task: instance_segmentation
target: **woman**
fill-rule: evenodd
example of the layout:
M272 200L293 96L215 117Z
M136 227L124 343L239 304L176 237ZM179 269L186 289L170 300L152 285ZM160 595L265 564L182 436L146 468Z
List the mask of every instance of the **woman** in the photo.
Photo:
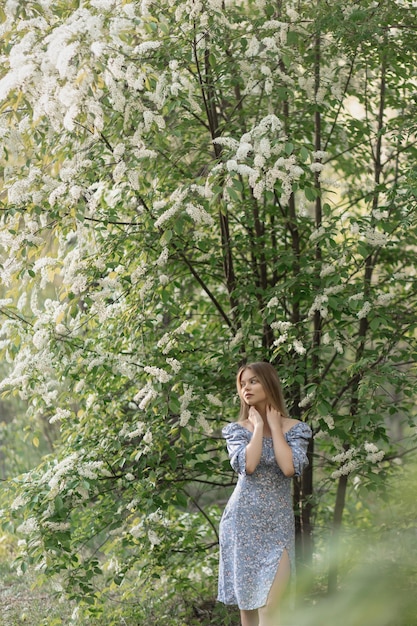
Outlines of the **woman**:
M237 604L240 610L242 626L277 626L277 604L284 590L294 566L294 517L292 508L291 477L301 474L308 463L306 452L311 433L310 427L306 423L288 418L278 375L270 363L258 362L242 366L237 375L237 387L241 402L239 421L226 426L222 432L226 440L231 465L238 474L238 482L223 514L220 524L220 559L218 600L226 604Z

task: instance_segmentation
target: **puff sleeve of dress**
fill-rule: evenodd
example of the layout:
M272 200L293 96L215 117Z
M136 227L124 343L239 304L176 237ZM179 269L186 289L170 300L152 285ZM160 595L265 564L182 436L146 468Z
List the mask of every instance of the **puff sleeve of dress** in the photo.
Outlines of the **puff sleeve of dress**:
M300 476L309 463L307 453L309 442L312 436L312 432L310 426L303 422L299 422L286 433L286 438L287 442L292 449L294 469L295 471L295 476Z
M246 474L246 447L248 444L250 439L251 433L242 427L237 423L230 423L222 429L222 434L226 441L227 449L230 463L234 471L238 474Z

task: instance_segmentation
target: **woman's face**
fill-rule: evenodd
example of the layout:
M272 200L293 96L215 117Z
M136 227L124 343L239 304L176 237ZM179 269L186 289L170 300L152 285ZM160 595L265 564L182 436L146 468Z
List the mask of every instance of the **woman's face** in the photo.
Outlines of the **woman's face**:
M253 370L249 368L243 371L240 377L240 396L248 406L258 406L266 403L267 397L263 387Z

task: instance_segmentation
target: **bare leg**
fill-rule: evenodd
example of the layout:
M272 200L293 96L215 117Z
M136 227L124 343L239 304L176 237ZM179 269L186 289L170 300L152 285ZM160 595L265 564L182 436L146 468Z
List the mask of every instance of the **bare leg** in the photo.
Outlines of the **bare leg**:
M240 611L241 621L241 626L259 626L258 610L256 609L254 610L242 610Z
M287 586L290 575L290 562L287 550L284 550L282 555L281 560L268 596L267 603L265 606L259 609L259 626L279 626L279 614L278 609L280 600Z

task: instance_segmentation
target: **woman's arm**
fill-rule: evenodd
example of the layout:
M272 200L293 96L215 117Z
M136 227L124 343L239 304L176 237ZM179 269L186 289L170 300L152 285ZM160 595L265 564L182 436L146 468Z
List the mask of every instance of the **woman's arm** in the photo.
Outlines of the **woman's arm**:
M286 441L282 428L282 413L271 407L267 407L267 419L272 435L274 452L277 463L284 475L291 478L295 473L292 450Z
M263 421L261 416L255 408L251 406L248 418L254 428L253 434L250 442L246 448L246 473L251 474L254 472L260 461L262 452L263 430Z

